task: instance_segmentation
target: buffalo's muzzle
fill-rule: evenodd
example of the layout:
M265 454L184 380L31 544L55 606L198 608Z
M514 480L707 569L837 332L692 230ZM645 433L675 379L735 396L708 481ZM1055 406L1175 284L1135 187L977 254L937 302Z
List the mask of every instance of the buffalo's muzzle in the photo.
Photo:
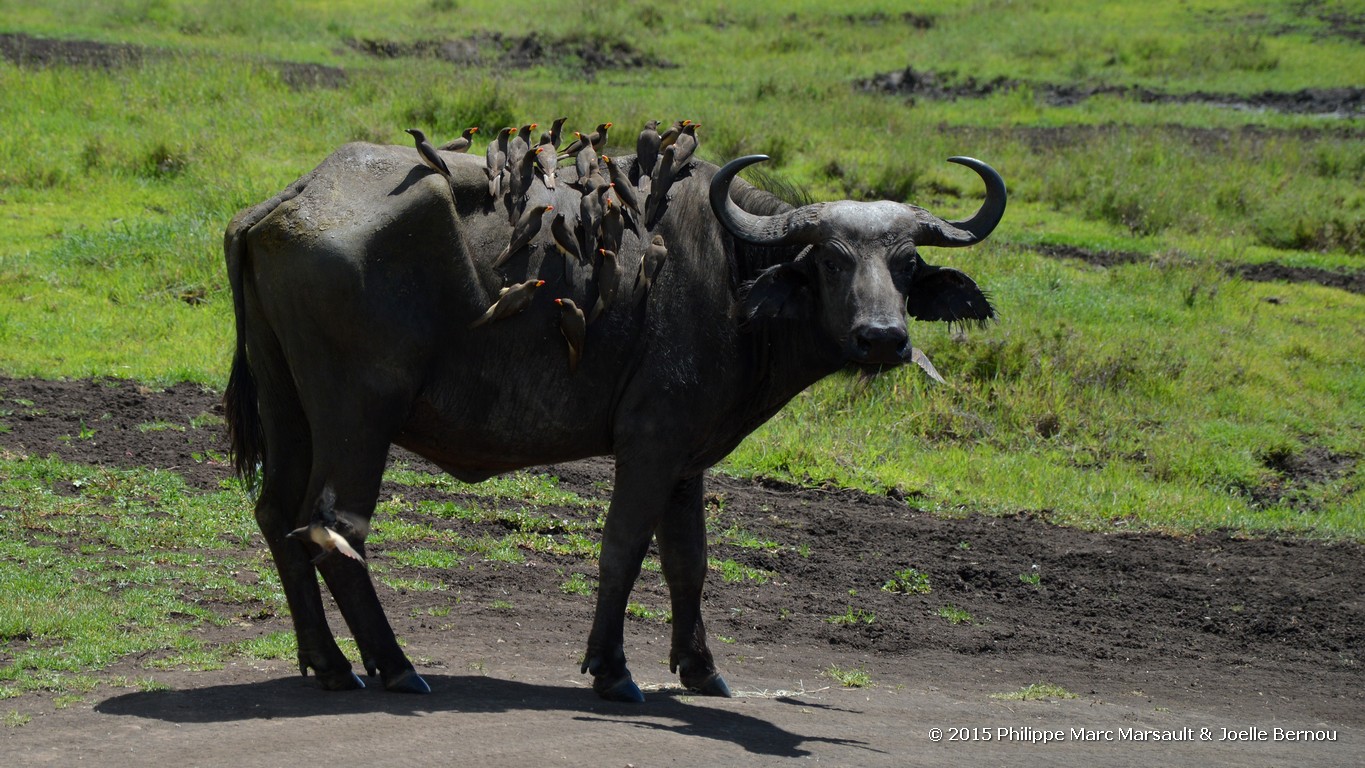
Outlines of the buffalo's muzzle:
M902 325L869 323L855 328L850 338L851 345L850 356L853 361L862 364L885 365L894 365L906 362L911 354L911 349L906 328Z

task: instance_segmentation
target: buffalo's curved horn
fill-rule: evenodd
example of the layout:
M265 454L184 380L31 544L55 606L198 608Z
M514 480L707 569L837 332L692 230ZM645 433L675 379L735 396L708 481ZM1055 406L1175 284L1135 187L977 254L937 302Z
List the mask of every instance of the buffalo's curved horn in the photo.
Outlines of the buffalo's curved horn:
M918 245L949 247L968 246L985 239L994 229L1002 218L1006 207L1007 195L1005 183L1000 174L987 164L974 158L963 156L953 156L948 161L969 167L980 175L986 186L986 198L980 208L971 218L961 221L947 221L926 213L927 222L922 232L917 234L915 240Z
M713 211L720 222L735 238L754 244L767 246L806 243L814 236L814 224L818 214L818 206L806 206L779 215L765 216L754 215L740 208L730 197L729 191L731 183L740 170L750 165L768 160L768 156L759 154L740 157L729 162L717 171L710 184L710 201Z

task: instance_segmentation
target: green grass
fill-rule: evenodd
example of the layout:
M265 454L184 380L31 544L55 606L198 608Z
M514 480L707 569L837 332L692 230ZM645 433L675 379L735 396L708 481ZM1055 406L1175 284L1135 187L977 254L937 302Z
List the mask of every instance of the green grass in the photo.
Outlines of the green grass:
M950 604L939 608L936 613L941 618L954 625L964 624L965 623L970 624L975 622L973 616L967 611L956 606Z
M872 685L871 678L867 670L860 668L843 668L833 664L823 671L825 675L847 688L864 688Z

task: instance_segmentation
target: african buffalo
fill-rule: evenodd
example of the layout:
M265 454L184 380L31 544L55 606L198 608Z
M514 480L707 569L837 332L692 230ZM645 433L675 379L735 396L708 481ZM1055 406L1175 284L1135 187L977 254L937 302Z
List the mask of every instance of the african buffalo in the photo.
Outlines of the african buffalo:
M693 158L656 202L650 225L626 230L616 258L621 289L605 312L587 325L581 360L571 374L556 297L590 308L600 292L591 265L559 254L544 233L495 270L492 266L512 230L503 200L491 198L483 163L473 155L444 153L449 180L421 165L412 147L347 144L274 198L238 213L226 231L225 252L234 302L237 343L225 401L236 470L261 484L254 512L280 573L297 634L301 673L312 668L326 689L362 687L326 624L315 570L320 572L354 635L366 668L393 691L429 691L399 646L361 560L325 554L326 537L291 539L291 529L322 519L361 555L391 443L403 446L469 483L524 467L602 455L615 456L615 485L603 533L596 612L583 663L601 697L642 701L626 665L623 643L624 608L652 536L657 543L673 611L670 663L686 687L706 694L730 695L707 646L699 605L707 566L703 510L705 472L803 389L850 364L872 370L907 362L912 354L905 317L944 321L986 320L995 312L970 277L922 261L920 246L966 246L986 238L1003 216L1007 192L999 174L976 159L951 158L977 172L985 182L986 201L970 219L952 223L904 203L842 201L793 207L735 177L762 155L737 159L720 168ZM519 314L472 328L506 285L532 279L546 281ZM654 235L661 235L669 254L643 295L634 279L641 254ZM572 168L563 168L556 191L539 190L560 213L580 210ZM633 155L611 159L636 179Z

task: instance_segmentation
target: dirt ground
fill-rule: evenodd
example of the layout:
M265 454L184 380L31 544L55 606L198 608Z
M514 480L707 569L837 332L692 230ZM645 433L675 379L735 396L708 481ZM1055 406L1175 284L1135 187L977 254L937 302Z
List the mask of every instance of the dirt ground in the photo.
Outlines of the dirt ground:
M577 669L591 616L591 598L560 591L566 572L587 570L582 560L528 552L523 564L482 565L443 573L448 592L379 589L388 614L434 693L426 697L389 694L375 686L351 693L323 693L288 662L239 659L220 671L164 672L127 659L107 673L153 678L170 689L145 693L101 688L84 702L65 708L32 693L4 708L33 714L27 725L3 729L5 764L74 764L277 765L311 757L350 762L647 765L775 764L795 757L836 765L935 765L959 758L1000 765L1037 757L1062 765L1357 764L1365 744L1363 546L1288 539L1248 540L1221 533L1185 538L1114 530L1100 534L1050 526L1038 516L935 518L909 500L712 475L707 496L716 531L736 526L781 548L745 548L720 537L711 554L771 573L769 583L729 582L712 573L704 605L713 652L738 698L722 701L687 695L667 669L668 625L634 618L627 625L627 654L649 701L635 707L600 702ZM137 426L159 421L180 424L219 411L217 394L188 384L157 392L128 382L0 380L0 398L11 411L0 445L5 451L117 466L151 466L181 473L194 487L217 488L229 469L202 456L226 452L221 427L146 432ZM288 617L256 606L204 603L205 607L245 621L201 629L205 642L221 644L289 628ZM608 496L612 464L598 459L541 469L584 498ZM882 591L889 574L908 566L927 574L933 591L923 596ZM1051 683L1078 695L1071 700L1014 701L991 697L1034 683ZM459 500L461 494L387 483L380 498ZM666 608L666 592L656 573L645 573L633 599ZM866 670L870 686L844 689L825 672L832 666ZM440 520L468 537L495 533L496 524ZM373 546L370 560L403 577L391 547ZM876 620L848 625L828 621L855 606ZM950 604L971 614L970 622L952 625L937 613ZM1292 741L1276 728L1336 741ZM436 471L406 453L409 468ZM0 646L0 664L22 641ZM94 423L93 438L69 439ZM1039 573L1038 587L1018 576ZM439 620L428 608L451 607Z

